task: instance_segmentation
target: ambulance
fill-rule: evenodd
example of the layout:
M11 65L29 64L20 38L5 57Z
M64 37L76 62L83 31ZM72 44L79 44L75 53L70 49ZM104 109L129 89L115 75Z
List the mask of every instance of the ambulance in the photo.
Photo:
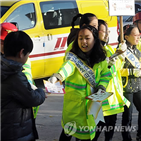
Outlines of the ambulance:
M66 0L8 0L10 1L1 0L0 7L1 5L1 16L0 23L6 22L17 23L19 30L22 30L28 34L32 38L34 45L33 52L29 55L31 62L33 79L37 79L51 76L54 73L58 71L63 62L63 58L67 47L67 38L70 31L71 26L70 25L73 17L79 13L83 14L86 13L92 13L96 15L100 19L105 20L108 24L110 32L110 37L109 44L115 47L117 46L118 31L117 20L117 16L109 16L108 7L108 0L74 0L70 1ZM76 22L77 27L79 27L79 21Z

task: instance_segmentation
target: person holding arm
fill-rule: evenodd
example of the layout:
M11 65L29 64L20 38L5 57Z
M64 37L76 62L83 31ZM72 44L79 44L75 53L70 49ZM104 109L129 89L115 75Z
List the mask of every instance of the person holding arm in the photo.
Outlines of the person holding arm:
M95 135L95 128L96 126L94 116L88 114L88 111L90 107L91 101L84 97L88 96L93 93L102 90L106 90L107 84L108 86L109 81L112 77L106 60L105 61L106 56L105 52L103 48L100 43L100 41L98 38L98 33L97 29L92 26L88 25L85 25L80 28L78 32L75 40L74 40L72 48L66 55L65 61L61 67L58 71L58 72L48 79L51 83L55 83L57 80L64 81L65 79L65 88L66 94L64 95L64 99L62 117L62 121L61 121L63 129L59 139L59 141L70 141L72 136L76 137L77 139L85 141L92 141ZM73 127L75 131L72 135L72 132L68 132L70 126L74 126ZM87 131L79 127L88 127Z

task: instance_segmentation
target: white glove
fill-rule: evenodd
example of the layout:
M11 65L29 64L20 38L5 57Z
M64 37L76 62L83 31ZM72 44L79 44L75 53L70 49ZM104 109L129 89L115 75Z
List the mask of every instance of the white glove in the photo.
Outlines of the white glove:
M125 44L125 40L124 42L119 44L119 46L118 50L126 51L127 47L126 42Z
M51 77L47 80L51 83L55 84L57 82L57 78L54 76Z
M100 89L98 89L97 94L100 94L104 92L104 90Z
M136 77L140 77L141 75L141 70L139 69L134 69L133 71L133 75Z
M110 59L108 65L109 66L111 66L115 64L118 58L117 57L113 57L115 58Z
M36 86L30 83L32 89L34 90L38 89Z
M109 63L110 60L109 57L106 57L107 64L108 63Z

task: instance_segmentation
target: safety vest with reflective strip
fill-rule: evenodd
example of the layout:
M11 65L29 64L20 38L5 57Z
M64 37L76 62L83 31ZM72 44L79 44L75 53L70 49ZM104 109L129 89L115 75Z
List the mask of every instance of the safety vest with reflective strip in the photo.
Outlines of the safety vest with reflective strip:
M136 46L139 51L141 51L141 37L137 46Z
M31 70L31 63L29 57L26 62L23 66L24 70L22 71L26 76L29 82L29 83L33 84L33 82Z
M95 126L96 128L95 121L93 115L88 115L88 111L90 107L91 101L84 98L87 96L91 94L91 90L90 86L83 76L80 73L73 62L69 60L69 61L64 62L62 66L57 73L59 73L65 81L65 89L66 93L64 96L64 102L63 107L62 120L61 122L64 129L66 128L67 123L71 123L74 124L75 122L75 126L73 126L75 133L71 135L73 136L80 139L93 139L95 135ZM108 68L107 67L107 62L105 61L102 62L97 64L92 68L94 69L97 86L100 85L104 85L102 86L107 87L108 83L112 76Z
M23 66L24 70L22 72L26 75L27 79L29 82L30 83L35 85L35 84L32 78L31 67L31 63L29 57L28 60L26 62ZM36 118L39 107L38 105L37 107L33 107L34 118Z
M113 77L110 81L108 86L106 90L108 92L113 92L114 94L106 100L104 101L103 101L102 105L104 116L106 116L120 113L124 111L124 105L130 106L129 105L130 103L129 102L123 95L123 90L121 77L120 70L122 68L123 64L121 60L119 58L116 62L116 64L111 67L110 70L111 72ZM115 51L110 45L108 45L104 47L107 53L107 57L109 57L116 52Z

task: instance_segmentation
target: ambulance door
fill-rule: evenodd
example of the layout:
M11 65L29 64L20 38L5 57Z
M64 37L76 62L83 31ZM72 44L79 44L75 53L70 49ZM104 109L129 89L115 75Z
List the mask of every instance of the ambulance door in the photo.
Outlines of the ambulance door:
M45 2L40 2L40 6L42 13L43 22L44 26L43 26L45 41L45 76L50 76L54 73L56 73L62 64L65 51L67 47L67 39L68 35L70 32L70 26L72 19L78 12L77 6L75 1L43 1Z
M33 2L29 0L30 1L22 1L18 2L11 7L8 12L10 13L8 15L4 22L6 22L17 23L19 30L23 30L24 31L32 38L34 46L32 51L29 57L30 57L31 62L32 72L33 78L40 78L44 76L44 42L43 33L41 27L41 16L37 13L39 13L37 9L38 9L37 4Z

